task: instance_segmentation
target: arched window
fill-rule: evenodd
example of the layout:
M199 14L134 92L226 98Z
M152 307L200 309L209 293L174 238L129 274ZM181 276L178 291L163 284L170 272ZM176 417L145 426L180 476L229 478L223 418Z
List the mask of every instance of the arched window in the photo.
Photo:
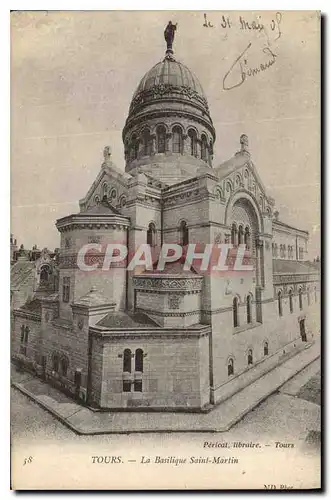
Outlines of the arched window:
M233 302L233 325L235 328L239 326L238 309L238 298L236 297L234 297Z
M134 160L138 158L139 146L139 140L138 140L136 135L135 134L132 136L131 143L131 160Z
M21 338L20 353L24 355L26 355L26 351L28 342L29 331L29 327L27 326L22 325L21 328Z
M311 303L310 290L307 291L307 297L308 305L309 307Z
M252 310L251 299L251 295L248 295L246 299L246 304L247 322L248 324L252 323Z
M52 359L52 363L53 371L57 373L58 373L59 369L59 356L56 354L54 354Z
M49 281L49 272L50 270L48 266L44 266L41 268L40 275L40 285L47 285Z
M291 259L291 247L292 246L288 245L288 259Z
M234 374L234 361L231 357L228 361L228 376L230 376Z
M135 354L135 371L138 372L143 372L143 350L141 349L136 349Z
M173 128L172 133L172 149L174 153L182 153L183 146L182 131L180 127L177 126Z
M24 344L25 334L25 326L23 325L21 325L21 344Z
M166 135L166 131L164 127L163 126L159 126L157 129L157 153L165 153Z
M107 196L108 192L108 187L107 183L104 183L102 187L103 194L103 198L105 196Z
M201 140L201 158L203 161L207 161L207 139L205 135L203 133Z
M190 129L188 133L188 135L190 139L190 152L192 156L197 157L197 135L195 131L191 129Z
M123 361L123 372L126 372L131 373L131 359L132 359L131 355L131 351L130 349L126 349L124 350Z
M248 360L248 365L252 365L253 363L253 353L252 349L249 349L248 351L247 362Z
M283 312L282 311L282 294L280 290L278 293L278 310L279 316L282 316Z
M246 249L249 250L250 248L250 230L248 226L245 229L244 240L245 246L246 244Z
M144 156L151 155L152 145L151 141L151 136L149 130L145 130L143 133L142 137L143 143L143 154Z
M67 376L68 366L68 359L66 357L62 357L60 361L60 373L65 377Z
M277 259L278 255L278 246L276 242L274 247L275 251L275 256Z
M209 145L209 147L208 152L211 159L213 158L213 153L214 155L213 148L213 144L212 140L210 140Z
M317 290L315 286L314 288L314 295L315 303L317 303Z
M302 294L302 290L300 287L299 292L299 309L302 310L303 308Z
M289 292L289 303L290 313L293 313L293 292L291 289Z
M189 231L187 225L188 224L184 221L182 221L180 225L180 242L181 246L187 246L189 243Z
M240 225L238 231L238 245L243 243L244 235L243 227L244 226Z
M25 326L25 337L24 341L27 346L28 343L28 339L30 330L28 326Z
M235 223L232 224L231 233L231 244L235 246L237 245L237 227Z
M265 341L263 346L264 356L267 356L269 353L269 348L268 343L269 342Z
M147 244L153 247L156 245L156 231L155 224L151 222L148 227L147 234Z

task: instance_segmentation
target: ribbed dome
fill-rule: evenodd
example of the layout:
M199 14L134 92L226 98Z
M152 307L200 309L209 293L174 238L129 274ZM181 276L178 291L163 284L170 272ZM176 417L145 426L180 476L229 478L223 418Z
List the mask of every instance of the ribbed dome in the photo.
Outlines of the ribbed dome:
M212 166L213 146L215 139L215 131L209 111L207 100L202 87L198 79L187 66L175 60L172 49L168 47L164 59L153 66L142 78L133 96L128 115L122 134L124 146L126 165L126 172L132 173L144 170L169 185L169 180L184 179L186 168L190 175L195 175L198 169Z
M129 115L145 106L154 102L159 99L178 99L191 102L189 103L195 105L203 112L209 114L208 105L207 100L202 87L198 79L192 72L192 71L183 64L175 60L173 56L166 56L164 60L158 63L147 72L140 82L133 96L130 108Z
M206 99L203 89L197 77L183 64L173 59L165 58L163 61L158 63L148 71L142 79L133 97L134 98L141 92L150 89L155 86L162 85L173 85L179 87L188 87L195 91L202 97Z

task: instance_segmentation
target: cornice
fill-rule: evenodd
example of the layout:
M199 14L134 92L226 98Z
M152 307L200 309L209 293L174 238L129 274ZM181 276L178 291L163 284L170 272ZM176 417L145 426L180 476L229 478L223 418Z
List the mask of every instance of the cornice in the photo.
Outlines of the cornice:
M95 229L113 229L124 230L128 228L130 224L129 218L124 216L112 214L108 215L86 215L83 213L66 216L56 221L56 226L60 233L62 232L74 229L82 229L86 228Z
M127 341L137 338L142 339L152 339L159 340L161 344L163 339L180 339L201 338L209 335L211 331L211 327L208 325L201 325L201 328L185 328L181 329L177 328L164 328L160 327L132 329L127 328L125 329L113 329L113 330L100 327L90 327L89 330L91 335L102 340L113 340L117 339L120 340L124 339Z

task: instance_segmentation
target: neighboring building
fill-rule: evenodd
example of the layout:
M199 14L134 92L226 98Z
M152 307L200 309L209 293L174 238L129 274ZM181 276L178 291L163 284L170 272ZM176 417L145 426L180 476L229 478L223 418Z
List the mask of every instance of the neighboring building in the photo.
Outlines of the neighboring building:
M58 274L56 257L54 253L50 253L46 248L38 252L39 257L35 259L35 252L25 250L22 244L16 254L15 259L11 267L11 281L10 285L11 295L11 310L17 309L32 301L35 298L45 294L52 293L58 288L57 279Z
M12 233L10 236L10 254L11 264L14 260L14 256L17 251L18 247L17 246L17 241L14 237Z
M244 387L304 347L319 330L319 267L307 262L308 233L280 222L274 214L274 200L268 195L249 152L247 135L241 135L239 150L225 163L213 168L213 152L216 135L205 94L198 80L188 68L175 60L169 42L166 56L143 77L133 97L123 133L126 166L124 173L113 164L109 146L104 149L104 160L94 183L80 203L80 212L58 220L56 225L61 235L58 292L36 295L24 305L15 309L13 356L23 364L29 364L44 377L91 405L115 409L195 409L210 408ZM202 243L246 243L246 256L253 262L254 271L243 275L231 272L227 276L197 272L195 267L185 272L180 262L168 265L165 272L148 271L137 274L115 263L107 273L99 267L94 272L82 271L77 264L77 255L83 244L128 244L131 255L141 243L147 243L156 251L162 243ZM102 265L104 254L96 251L90 253L88 262Z

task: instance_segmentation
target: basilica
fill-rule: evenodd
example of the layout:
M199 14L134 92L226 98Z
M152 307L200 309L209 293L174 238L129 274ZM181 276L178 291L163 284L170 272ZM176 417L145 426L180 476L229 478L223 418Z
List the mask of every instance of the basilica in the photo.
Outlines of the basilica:
M61 240L56 262L36 264L36 286L12 311L12 357L15 362L89 407L115 410L208 411L240 390L248 390L251 383L310 345L319 332L319 268L307 259L308 232L281 221L274 202L263 185L263 168L256 166L250 153L248 137L242 133L234 147L234 155L219 166L212 163L216 134L206 96L198 79L174 54L173 45L176 26L169 23L165 31L166 53L142 78L133 95L123 132L125 172L112 162L111 147L105 147L101 166L91 187L79 203L80 211L55 221ZM225 243L243 245L253 267L252 272L202 273L195 267L184 269L181 260L168 264L164 270L129 269L124 265L113 263L108 270L102 269L103 254L93 250L93 243L105 247L110 243L125 245L130 256L142 244L148 244L154 256L162 245L175 242L185 248L188 244ZM87 258L95 267L90 273L77 265L77 256L83 245L92 245Z

